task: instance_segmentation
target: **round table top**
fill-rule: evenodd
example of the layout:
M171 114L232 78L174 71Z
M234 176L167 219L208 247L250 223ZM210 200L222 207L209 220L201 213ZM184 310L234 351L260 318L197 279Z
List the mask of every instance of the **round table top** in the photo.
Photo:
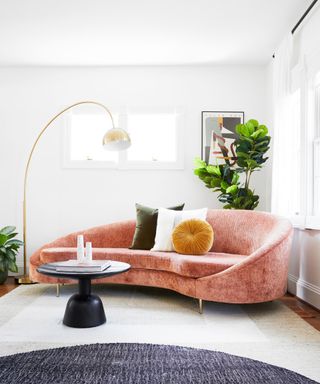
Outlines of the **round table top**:
M42 274L59 278L80 279L94 279L106 277L121 273L128 271L131 267L131 265L127 263L115 261L110 261L111 264L112 265L105 270L100 272L62 272L56 270L56 266L60 262L49 263L41 265L37 268L37 272Z

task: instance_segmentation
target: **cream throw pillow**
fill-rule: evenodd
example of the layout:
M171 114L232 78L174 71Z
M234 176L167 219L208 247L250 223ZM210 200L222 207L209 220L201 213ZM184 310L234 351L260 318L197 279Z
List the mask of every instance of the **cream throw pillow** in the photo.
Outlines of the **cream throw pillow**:
M158 215L157 226L154 246L150 251L164 251L171 252L174 250L172 242L172 233L175 227L183 221L193 219L206 220L207 212L207 208L193 210L179 211L175 211L164 208L159 208Z

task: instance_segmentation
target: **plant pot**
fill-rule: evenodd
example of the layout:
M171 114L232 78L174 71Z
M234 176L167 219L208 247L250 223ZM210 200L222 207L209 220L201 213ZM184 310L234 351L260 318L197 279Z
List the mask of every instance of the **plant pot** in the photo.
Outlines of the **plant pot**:
M3 272L0 271L0 284L5 284L3 283L7 280L8 274L8 270L7 270Z

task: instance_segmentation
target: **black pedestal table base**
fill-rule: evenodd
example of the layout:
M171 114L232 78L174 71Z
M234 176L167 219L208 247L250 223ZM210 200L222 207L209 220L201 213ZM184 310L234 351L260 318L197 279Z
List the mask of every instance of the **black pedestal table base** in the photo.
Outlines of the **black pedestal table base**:
M91 294L91 279L86 279L82 278L84 279L79 279L79 293L72 295L69 300L67 304L63 320L63 324L64 324L70 327L81 328L86 328L98 326L103 324L106 322L106 318L102 302L99 296Z

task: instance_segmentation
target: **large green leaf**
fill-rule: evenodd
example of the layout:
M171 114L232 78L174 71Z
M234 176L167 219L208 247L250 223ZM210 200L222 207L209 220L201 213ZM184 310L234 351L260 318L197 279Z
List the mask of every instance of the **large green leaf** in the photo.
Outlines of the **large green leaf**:
M18 272L18 268L15 262L11 260L9 260L8 263L8 270L10 270L12 272L16 273Z
M264 125L259 125L259 130L261 129L263 133L264 134L262 134L258 137L265 137L268 133L268 128Z
M248 123L252 124L254 128L257 128L259 126L259 122L258 121L254 119L250 119L247 123Z
M221 172L219 166L208 165L206 168L207 172L211 174L213 174L217 176L221 176Z
M238 157L240 157L246 159L250 158L250 155L247 153L239 151L236 152L236 153Z
M231 182L233 184L237 184L239 180L240 175L238 173L234 172L233 175Z
M8 236L4 234L0 234L0 246L4 245L7 241L8 240Z
M12 245L20 247L21 246L23 246L23 242L17 239L10 239L12 240L8 240L6 244L6 246L12 246Z
M254 124L253 124L249 121L245 124L246 130L244 136L247 136L248 137L252 135L255 130L255 128Z
M248 127L247 124L244 124L243 126L242 124L241 131L240 135L245 137L249 137L251 134L251 128L253 132L254 127L253 129L253 127L249 125Z
M259 164L253 159L248 159L246 160L248 167L252 169L252 168L259 167Z
M237 185L233 185L229 186L226 190L226 192L232 194L232 195L236 193L238 188Z
M205 168L207 164L205 164L207 163L200 158L198 157L194 159L194 164L196 168Z
M14 232L8 235L8 239L14 238L14 237L18 235L18 233Z
M212 188L216 188L220 187L221 181L221 179L216 178L212 178L210 184Z
M16 258L16 256L13 250L9 249L7 249L6 254L8 258L9 260L10 258L10 260L15 262Z
M240 136L239 140L246 138L249 138L251 134L254 130L254 128L252 124L248 123L244 124L238 124L236 127L236 131L239 135Z
M240 157L237 159L237 165L241 168L245 168L247 165L246 160Z
M0 260L0 272L4 272L6 269L5 268L5 264L4 260Z
M247 153L249 151L253 149L252 143L246 140L238 140L236 144L236 151L239 152Z
M12 226L7 226L5 227L4 227L0 230L0 234L7 235L8 235L15 231L16 227Z
M226 181L222 180L221 183L221 188L225 190L228 190L226 189L230 186L229 185Z
M194 170L194 174L200 177L200 176L205 175L207 175L207 172L205 168L199 168Z
M254 139L258 138L261 133L262 135L263 131L262 129L259 129L257 130L251 134L251 137Z

